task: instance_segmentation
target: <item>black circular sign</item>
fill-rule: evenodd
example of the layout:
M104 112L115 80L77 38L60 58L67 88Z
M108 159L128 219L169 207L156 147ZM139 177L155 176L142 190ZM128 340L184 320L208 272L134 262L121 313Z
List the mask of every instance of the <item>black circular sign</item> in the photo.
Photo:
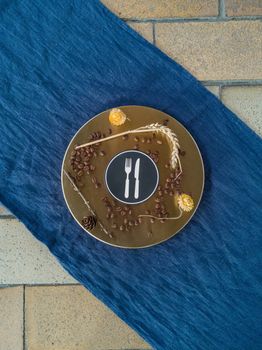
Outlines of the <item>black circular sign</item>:
M129 150L117 154L108 164L105 175L105 182L110 193L118 200L124 203L131 204L137 204L145 201L152 196L158 186L159 178L159 173L156 165L152 159L149 156L142 152L134 150Z

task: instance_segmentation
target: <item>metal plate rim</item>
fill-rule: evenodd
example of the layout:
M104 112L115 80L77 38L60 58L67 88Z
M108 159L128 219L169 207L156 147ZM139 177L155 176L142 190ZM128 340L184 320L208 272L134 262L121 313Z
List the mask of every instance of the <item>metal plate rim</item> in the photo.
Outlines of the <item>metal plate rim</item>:
M190 218L181 228L172 235L158 242L151 244L143 246L135 247L127 247L121 246L111 243L105 241L96 236L82 226L76 218L71 209L69 205L64 191L63 178L63 172L65 161L66 156L69 148L73 140L80 130L86 126L89 122L97 117L101 114L110 111L113 107L105 110L97 114L91 118L78 129L70 140L70 141L65 151L62 163L61 170L61 184L63 196L68 209L74 219L79 226L91 236L95 239L103 243L115 248L133 250L148 248L161 244L171 239L187 226L193 217L200 204L202 200L205 183L205 170L204 165L203 158L197 143L192 135L184 125L174 117L171 115L156 108L151 107L147 106L137 105L121 105L116 108L140 107L154 110L159 111L163 113L176 120L176 122L182 126L187 132L190 136L199 154L201 163L201 167L203 172L203 180L200 194L198 203L194 209Z

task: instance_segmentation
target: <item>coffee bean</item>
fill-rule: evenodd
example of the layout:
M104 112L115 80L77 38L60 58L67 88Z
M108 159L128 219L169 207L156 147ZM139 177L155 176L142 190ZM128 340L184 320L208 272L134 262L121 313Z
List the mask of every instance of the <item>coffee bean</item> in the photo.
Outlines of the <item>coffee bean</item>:
M156 143L161 145L163 143L161 139L160 141L159 139L155 142L158 142Z
M156 133L154 133L152 134L153 138L156 138Z
M161 219L160 222L161 223L165 223L165 219Z
M167 126L169 121L170 120L166 119L162 121L164 122L162 124L165 126Z
M160 204L158 202L155 206L155 209L160 209Z
M158 186L157 189L159 191L163 190L162 189L162 186Z
M97 189L101 187L101 184L100 183L96 183L95 186L96 190Z
M124 224L127 224L128 223L128 219L126 217L124 220Z
M145 213L146 215L150 215L151 211L150 213L150 210L146 210Z
M180 155L183 156L185 156L186 152L184 151L180 151Z
M123 135L122 138L123 140L127 140L128 139L128 135Z
M146 141L145 137L142 137L141 140L142 143L145 143Z
M164 188L167 189L171 186L170 185L169 183L165 183Z
M120 225L119 229L121 230L119 231L124 231L125 228L124 225Z
M139 145L137 143L133 148L134 150L138 150L139 149Z
M121 212L122 209L119 205L117 208L116 206L116 211L119 212Z
M141 225L142 221L142 218L140 217L139 216L138 221Z
M128 224L131 228L134 224L132 220L129 220Z
M126 206L124 206L123 210L128 211L130 209Z
M150 220L151 223L154 223L155 221L154 217L153 219L152 217Z
M80 178L84 173L83 170L79 170L77 173L77 174Z
M146 144L150 144L151 142L151 138L147 138L146 142L148 143Z
M163 191L159 190L161 191L158 191L158 196L161 197L163 196Z
M97 180L95 176L92 176L91 180L93 184L96 184L97 182Z
M111 219L114 218L114 213L111 213L110 216Z
M171 190L169 193L170 196L173 196L174 194L173 190L172 192Z
M92 163L90 166L90 170L93 171L95 170L95 167Z
M112 133L112 129L110 127L108 130L108 134L111 135Z
M108 219L110 218L110 214L108 212L106 215L107 220Z
M100 156L104 156L105 154L105 152L101 150L99 153Z
M94 151L93 154L93 155L96 159L98 155L97 152Z
M169 168L170 166L170 164L168 162L166 165L165 163L165 168Z
M167 178L166 181L168 183L170 183L172 181L171 178Z
M120 214L122 215L120 216L125 216L126 214L127 213L123 210L121 210Z
M165 194L168 194L169 192L166 188L164 191Z
M135 226L138 226L139 224L139 220L135 220L134 223Z
M115 223L114 223L110 226L114 229L118 228L117 227L117 224Z
M132 211L133 210L129 209L128 214L131 215L132 215Z
M134 136L134 141L137 142L139 142L139 137L137 135L135 138Z
M158 196L156 199L155 197L155 202L158 203L162 202L161 201L161 200Z

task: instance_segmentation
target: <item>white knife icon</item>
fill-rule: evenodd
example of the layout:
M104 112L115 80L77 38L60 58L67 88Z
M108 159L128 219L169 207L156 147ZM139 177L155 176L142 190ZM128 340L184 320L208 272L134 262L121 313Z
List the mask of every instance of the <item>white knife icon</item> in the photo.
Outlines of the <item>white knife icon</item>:
M139 197L139 180L140 164L140 159L139 157L136 161L135 166L135 175L134 173L135 181L135 188L134 195L135 199L138 199Z

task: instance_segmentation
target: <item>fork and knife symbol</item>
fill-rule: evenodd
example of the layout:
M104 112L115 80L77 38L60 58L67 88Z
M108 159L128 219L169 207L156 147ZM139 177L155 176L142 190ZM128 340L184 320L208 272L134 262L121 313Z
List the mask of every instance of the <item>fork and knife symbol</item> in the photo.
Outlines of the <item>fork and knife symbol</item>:
M125 171L126 175L125 186L125 192L124 194L125 198L129 198L129 176L132 170L132 158L125 158ZM139 181L140 163L140 159L139 157L136 161L135 165L135 169L134 173L135 181L134 198L137 199L139 198Z

